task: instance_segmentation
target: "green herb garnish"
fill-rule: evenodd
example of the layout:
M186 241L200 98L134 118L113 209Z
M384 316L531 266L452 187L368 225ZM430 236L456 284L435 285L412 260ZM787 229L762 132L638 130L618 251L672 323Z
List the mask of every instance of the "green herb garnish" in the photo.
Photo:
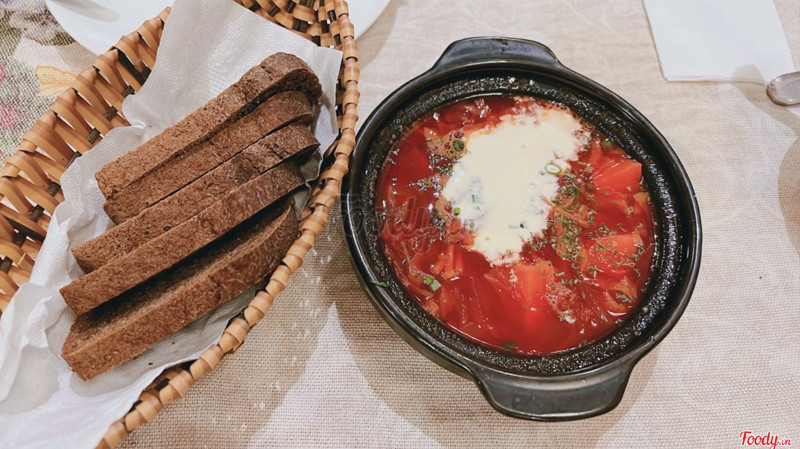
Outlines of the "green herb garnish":
M432 177L426 177L428 178L423 178L416 181L410 183L410 186L414 186L418 188L420 192L425 192L429 188L434 188L434 183Z
M633 298L630 296L626 294L621 293L617 293L616 296L616 298L626 303L631 303L633 302Z
M602 145L605 149L609 149L612 147L612 143L609 139L605 139L602 143Z
M645 247L642 245L636 244L638 245L635 245L637 249L636 253L632 254L631 256L632 260L637 261L645 251Z
M608 228L608 226L604 223L597 228L598 233L601 235L612 236L617 234L617 232Z
M546 241L544 240L534 240L531 242L531 246L534 251L538 251L542 249L546 245Z
M388 287L388 285L386 282L373 280L372 279L371 283L377 286L382 287Z
M574 262L580 253L580 246L581 236L580 238L581 226L577 221L565 215L555 212L549 222L556 230L555 235L551 236L549 240L552 248L554 248L562 259Z
M503 346L504 349L510 351L514 350L516 347L516 343L512 341L507 341Z
M456 216L458 216L460 213L461 212L460 207L455 207L453 210L453 214Z
M463 141L459 140L454 140L452 143L452 147L458 152L459 152L463 151L464 147L464 145Z
M553 175L557 175L561 173L561 168L558 166L554 164L551 163L547 163L545 167L546 172Z
M565 194L573 197L578 196L580 192L580 190L577 185L571 184L573 185L569 185L562 187L561 191Z
M441 286L441 285L436 279L429 275L426 275L423 281L425 285L427 285L434 292L438 290Z

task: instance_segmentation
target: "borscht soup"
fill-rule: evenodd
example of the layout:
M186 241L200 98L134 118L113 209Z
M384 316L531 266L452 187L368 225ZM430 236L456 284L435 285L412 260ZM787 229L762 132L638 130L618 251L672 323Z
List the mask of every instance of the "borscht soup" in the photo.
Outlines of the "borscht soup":
M651 275L656 243L655 211L642 176L642 165L627 155L613 140L566 108L531 96L509 94L480 96L449 104L423 117L403 135L390 152L380 172L376 203L380 240L397 279L421 307L453 331L479 344L522 354L543 355L587 345L613 332L640 304Z

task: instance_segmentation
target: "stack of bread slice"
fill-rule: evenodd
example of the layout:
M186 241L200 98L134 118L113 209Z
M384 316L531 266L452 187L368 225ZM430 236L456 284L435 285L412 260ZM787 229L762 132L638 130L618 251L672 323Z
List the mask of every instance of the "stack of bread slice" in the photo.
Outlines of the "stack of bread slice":
M152 345L262 281L278 265L298 233L298 224L288 195L304 183L297 161L320 145L309 130L322 89L316 76L303 61L289 54L276 53L248 71L242 78L201 108L131 152L103 167L95 176L106 199L104 209L117 225L103 234L72 248L72 253L86 274L60 289L66 303L78 314L61 352L78 376L88 380L144 352Z

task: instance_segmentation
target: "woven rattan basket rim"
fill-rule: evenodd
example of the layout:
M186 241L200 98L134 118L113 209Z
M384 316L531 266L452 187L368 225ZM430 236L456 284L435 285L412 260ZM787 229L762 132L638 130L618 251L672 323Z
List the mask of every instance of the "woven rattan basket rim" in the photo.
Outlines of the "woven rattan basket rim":
M51 107L23 137L21 145L5 162L0 173L0 212L6 219L0 221L0 311L4 310L21 284L28 280L52 214L63 198L59 182L61 175L74 158L94 147L111 128L129 125L121 113L124 98L140 89L156 59L157 50L169 12L168 8L157 17L147 21L134 32L122 37L118 43L107 52L98 56L92 67L79 74L70 88L59 96ZM337 92L337 116L340 134L324 155L323 168L301 215L300 226L301 232L265 286L236 318L231 320L218 342L203 352L197 360L167 369L143 391L131 410L109 428L97 447L108 448L116 446L134 429L152 420L169 403L183 396L198 379L216 367L225 355L237 351L251 328L263 318L278 294L285 289L290 275L301 266L317 235L327 222L330 210L338 197L343 176L348 172L350 154L354 148L358 98L358 59L353 27L350 22L347 1L341 0L233 0L265 18L292 30L321 46L337 48L344 51Z

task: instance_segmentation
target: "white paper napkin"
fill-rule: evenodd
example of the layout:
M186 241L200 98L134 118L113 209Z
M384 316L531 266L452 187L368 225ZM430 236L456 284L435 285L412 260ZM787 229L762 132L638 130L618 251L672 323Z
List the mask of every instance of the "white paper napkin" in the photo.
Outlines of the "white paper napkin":
M644 0L663 73L668 81L746 81L765 84L778 75L795 70L790 52L780 20L772 0Z
M104 232L112 225L102 209L103 199L93 175L105 163L138 146L204 104L241 77L244 72L271 54L280 51L293 53L308 63L320 79L323 87L322 109L314 131L323 151L333 142L337 133L334 108L336 82L341 60L341 51L319 47L287 30L271 23L233 2L214 0L177 0L173 7L158 52L158 61L142 91L125 99L122 109L132 126L112 130L97 147L71 165L62 178L65 201L57 207L29 283L20 288L0 320L0 448L42 447L94 448L110 424L124 415L142 391L165 367L195 358L221 335L227 322L252 298L253 292L248 292L161 342L134 360L88 382L81 381L60 357L61 348L74 317L57 291L82 273L68 251L68 247Z

